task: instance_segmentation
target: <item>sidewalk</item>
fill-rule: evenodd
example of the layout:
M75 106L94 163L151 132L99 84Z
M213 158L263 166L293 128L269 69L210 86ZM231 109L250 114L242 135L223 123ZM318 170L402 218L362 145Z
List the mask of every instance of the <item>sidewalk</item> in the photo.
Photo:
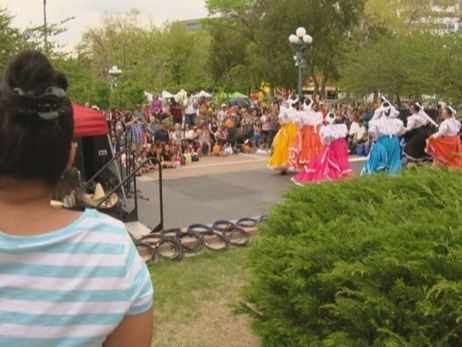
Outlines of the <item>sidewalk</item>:
M224 157L208 156L200 158L199 162L188 163L180 169L164 169L162 173L165 180L200 176L220 173L231 172L255 170L265 168L268 160L268 154L247 154L242 153ZM139 181L150 181L158 179L158 172L154 172L152 173L146 174L138 178Z

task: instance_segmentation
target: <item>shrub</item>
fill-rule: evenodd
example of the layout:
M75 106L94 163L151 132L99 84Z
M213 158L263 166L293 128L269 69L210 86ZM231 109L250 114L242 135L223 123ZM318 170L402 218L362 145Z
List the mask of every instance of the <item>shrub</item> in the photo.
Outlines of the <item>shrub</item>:
M284 202L274 208L268 220L260 229L261 240L250 250L249 259L253 280L241 293L242 302L237 306L237 312L251 315L254 331L261 337L263 346L453 346L462 346L462 231L461 198L462 176L459 171L439 170L425 167L407 170L397 177L381 175L293 188L286 194Z

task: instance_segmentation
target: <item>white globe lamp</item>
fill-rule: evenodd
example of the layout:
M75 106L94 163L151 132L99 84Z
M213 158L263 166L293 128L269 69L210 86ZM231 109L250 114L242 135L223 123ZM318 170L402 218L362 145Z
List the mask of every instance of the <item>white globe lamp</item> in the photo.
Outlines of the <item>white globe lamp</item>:
M299 38L303 38L306 34L306 29L304 27L300 27L296 30L296 34Z
M311 44L313 40L311 36L309 35L304 35L303 37L303 41L307 44Z
M289 39L290 43L295 44L297 44L299 42L299 38L295 35L291 34L293 35L290 35Z

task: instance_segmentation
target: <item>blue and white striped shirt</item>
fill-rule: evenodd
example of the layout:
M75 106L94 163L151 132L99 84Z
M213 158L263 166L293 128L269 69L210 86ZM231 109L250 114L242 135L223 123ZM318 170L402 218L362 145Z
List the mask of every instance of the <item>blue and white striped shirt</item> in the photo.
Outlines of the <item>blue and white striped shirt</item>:
M121 222L94 210L86 210L75 222L63 229L51 233L28 237L11 236L0 232L0 346L32 346L36 347L87 346L101 346L107 336L111 334L125 316L141 314L149 309L153 302L153 287L147 267L140 257L129 235Z

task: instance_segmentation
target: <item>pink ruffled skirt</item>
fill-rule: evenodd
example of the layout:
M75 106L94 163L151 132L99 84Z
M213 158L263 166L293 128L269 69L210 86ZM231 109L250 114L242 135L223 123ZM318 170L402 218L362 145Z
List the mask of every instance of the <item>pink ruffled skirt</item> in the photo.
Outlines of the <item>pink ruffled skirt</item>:
M322 151L312 160L305 166L303 170L292 178L293 183L302 185L309 182L316 182L338 180L342 178L352 177L353 172L348 155L348 146L344 137L336 140L329 145L324 147Z

